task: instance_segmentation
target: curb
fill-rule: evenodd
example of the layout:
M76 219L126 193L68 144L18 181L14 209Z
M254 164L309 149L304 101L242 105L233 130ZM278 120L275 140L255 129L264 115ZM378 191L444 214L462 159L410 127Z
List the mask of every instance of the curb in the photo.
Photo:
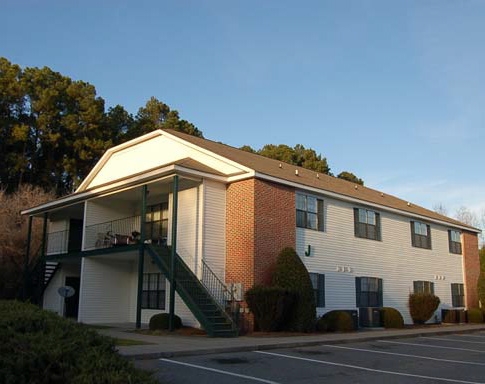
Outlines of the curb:
M485 324L484 326L475 328L462 330L456 329L430 331L414 331L410 333L405 332L388 335L380 335L376 334L366 336L325 340L318 340L290 342L267 344L260 344L226 347L172 351L134 354L130 355L121 355L129 360L150 360L164 358L184 357L205 354L212 354L259 351L271 350L285 348L293 348L315 346L326 344L334 345L335 344L344 344L360 342L366 342L387 339L387 340L409 338L427 336L433 336L451 334L462 334L473 333L479 331L485 331Z

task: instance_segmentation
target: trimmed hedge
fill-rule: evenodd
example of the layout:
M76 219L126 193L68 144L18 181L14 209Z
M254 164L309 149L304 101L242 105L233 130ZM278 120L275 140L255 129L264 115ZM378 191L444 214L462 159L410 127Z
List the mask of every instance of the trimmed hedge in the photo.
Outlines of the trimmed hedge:
M403 318L401 314L397 309L389 307L384 307L380 309L381 316L382 326L386 328L403 328L404 326L404 322Z
M149 329L152 330L165 330L169 329L169 314L167 313L160 313L152 316L149 321ZM176 315L174 315L174 328L179 330L182 326L182 321L180 317Z
M423 324L430 319L438 307L440 303L440 298L432 294L426 293L411 293L409 296L408 305L411 317L413 320L414 324Z
M272 279L272 285L280 287L295 293L296 295L296 301L287 322L283 330L303 332L310 332L314 329L316 316L316 307L314 291L309 274L301 259L293 248L288 247L282 250L278 256Z
M99 383L158 383L149 373L135 369L131 362L127 361L116 352L113 339L99 334L87 326L62 318L51 312L42 310L33 305L14 301L2 301L0 303L0 382L5 384L70 383L78 384Z
M479 308L472 308L467 311L467 316L469 324L470 323L483 323L484 321L484 315L483 311Z
M256 329L267 332L278 331L282 330L288 321L295 299L295 294L281 287L254 286L245 293L245 299L251 311L254 315Z
M320 332L337 332L335 331L344 332L354 331L354 326L352 317L349 313L345 311L334 310L329 312L328 312L318 319L316 326L316 330Z

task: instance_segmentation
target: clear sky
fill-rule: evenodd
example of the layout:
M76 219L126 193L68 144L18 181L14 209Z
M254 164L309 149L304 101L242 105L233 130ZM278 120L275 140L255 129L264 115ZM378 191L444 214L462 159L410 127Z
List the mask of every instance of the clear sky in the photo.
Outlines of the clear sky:
M314 149L328 159L332 172L351 171L365 180L366 185L398 196L431 209L441 202L452 216L461 205L479 213L485 208L485 0L286 1L278 0L135 1L111 0L56 1L46 0L0 0L0 55L23 67L46 66L74 79L91 82L108 107L120 104L134 114L152 95L180 112L181 117L195 124L207 138L237 147L247 144L257 149L268 143L301 144Z

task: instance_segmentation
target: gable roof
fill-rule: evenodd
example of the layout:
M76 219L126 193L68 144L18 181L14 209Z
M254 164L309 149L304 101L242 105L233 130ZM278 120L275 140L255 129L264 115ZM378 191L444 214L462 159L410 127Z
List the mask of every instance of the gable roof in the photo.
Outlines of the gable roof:
M402 212L412 216L424 217L432 220L446 223L476 232L480 232L480 230L469 225L388 194L338 178L317 172L245 151L220 143L172 130L162 130L167 133L247 167L253 169L256 173L255 177L263 178L282 183L289 184L301 189L307 188L342 196L359 201L363 204L377 205Z

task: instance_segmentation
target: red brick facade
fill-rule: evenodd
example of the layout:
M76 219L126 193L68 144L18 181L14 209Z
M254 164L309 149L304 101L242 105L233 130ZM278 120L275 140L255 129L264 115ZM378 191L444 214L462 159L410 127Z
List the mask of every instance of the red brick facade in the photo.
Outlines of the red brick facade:
M244 291L257 284L265 284L270 282L272 270L278 255L284 247L296 247L296 225L295 194L294 189L257 179L250 179L230 184L227 188L226 201L226 283L235 282L242 283ZM247 329L252 331L253 325L252 316L245 316ZM245 308L244 302L241 308Z
M478 244L478 238L477 233L463 232L463 263L464 273L466 308L474 308L478 307L478 297L477 284L480 271L479 249Z

